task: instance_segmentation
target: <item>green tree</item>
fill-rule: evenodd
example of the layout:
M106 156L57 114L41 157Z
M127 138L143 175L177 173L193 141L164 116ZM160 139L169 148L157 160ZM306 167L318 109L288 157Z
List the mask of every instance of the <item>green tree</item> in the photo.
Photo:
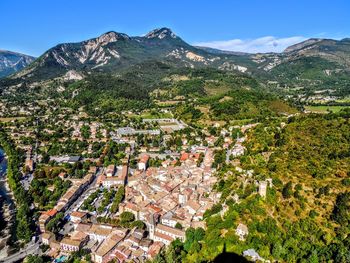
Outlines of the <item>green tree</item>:
M291 197L293 195L293 191L292 182L288 182L284 187L282 191L282 194L283 198L287 199Z
M126 211L122 213L121 213L120 217L121 221L121 223L128 223L134 221L135 218L133 213Z
M181 224L178 222L177 222L175 226L175 228L180 229L182 229L183 228Z

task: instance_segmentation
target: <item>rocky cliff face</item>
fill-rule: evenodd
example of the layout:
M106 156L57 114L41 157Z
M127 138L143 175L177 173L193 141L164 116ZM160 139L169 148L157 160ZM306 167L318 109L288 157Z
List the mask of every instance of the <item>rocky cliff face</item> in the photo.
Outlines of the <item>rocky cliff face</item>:
M30 56L14 52L2 50L0 50L0 77L4 77L11 74L16 72L22 69L31 63L35 60L35 58Z
M16 88L24 83L26 87L39 87L53 80L74 81L96 73L109 73L117 75L138 66L142 67L150 62L159 63L168 67L186 67L191 68L210 67L227 71L237 71L254 77L263 82L277 82L283 85L303 87L318 86L325 88L336 85L346 90L350 82L349 72L350 68L350 39L337 40L325 39L310 39L287 48L283 53L250 54L235 52L228 52L202 47L191 46L183 40L168 28L159 28L151 31L143 36L128 36L127 34L110 31L98 37L76 43L66 43L60 44L50 49L32 63L26 67L34 59L27 56L11 60L11 66L12 72L23 69L10 77L0 81L1 88ZM2 64L10 65L9 58Z
M161 28L153 30L144 36L131 37L122 33L112 32L108 32L98 37L77 43L68 43L60 44L48 50L31 65L17 74L11 77L12 81L32 83L64 76L72 70L82 76L98 72L109 72L116 73L138 64L146 61L155 60L169 64L176 67L193 67L211 66L217 68L232 68L233 70L248 69L247 65L241 65L239 56L228 54L214 54L190 45L184 41L168 28Z

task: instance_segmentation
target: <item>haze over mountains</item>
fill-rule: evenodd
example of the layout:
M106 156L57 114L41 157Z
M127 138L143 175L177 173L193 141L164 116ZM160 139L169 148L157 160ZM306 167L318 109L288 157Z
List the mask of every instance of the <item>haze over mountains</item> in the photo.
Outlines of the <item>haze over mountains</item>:
M263 82L276 82L280 85L307 86L311 88L331 88L336 81L341 90L347 89L349 81L348 75L350 67L350 39L337 40L325 39L311 39L287 48L283 53L251 54L218 50L210 48L192 46L173 33L168 27L153 30L144 36L131 37L124 33L108 32L98 37L76 43L64 43L51 48L23 70L26 65L33 61L32 57L26 56L6 64L9 68L3 66L0 74L7 75L19 71L1 83L2 88L20 85L24 82L32 86L57 78L67 81L78 80L94 73L104 73L119 74L131 67L147 62L160 62L174 68L185 67L194 68L211 67L226 71L239 72L253 76Z

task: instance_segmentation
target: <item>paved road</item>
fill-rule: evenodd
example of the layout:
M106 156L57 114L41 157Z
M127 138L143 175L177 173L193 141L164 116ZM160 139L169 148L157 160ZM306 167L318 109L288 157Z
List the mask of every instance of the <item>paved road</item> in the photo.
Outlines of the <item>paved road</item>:
M13 263L23 259L28 255L34 255L41 254L41 250L39 248L39 242L36 243L30 242L27 246L16 253L8 257L4 260L0 260L0 262Z
M0 262L13 263L23 259L28 255L35 255L40 254L42 253L39 247L40 246L39 242L34 243L33 241L32 241L27 244L25 248L22 249L16 253L8 257L4 260L0 260ZM99 170L93 181L87 188L79 197L68 209L65 213L65 216L71 213L72 211L76 210L84 198L84 197L89 190L94 187L97 180L97 176L102 172L102 169L99 169ZM71 228L72 226L71 222L68 222L67 227Z
M73 204L65 211L64 215L66 216L72 212L77 210L82 203L85 198L90 194L92 189L95 189L98 176L102 173L103 169L101 168L99 168L94 178L94 179L81 194Z
M103 168L99 168L94 178L94 179L81 194L65 212L64 215L65 217L69 215L74 211L77 211L78 209L81 205L86 197L90 195L91 193L95 191L96 187L96 184L98 176L103 172ZM72 231L72 227L73 229L73 224L71 221L67 221L69 222L66 222L59 232L60 234L65 235Z

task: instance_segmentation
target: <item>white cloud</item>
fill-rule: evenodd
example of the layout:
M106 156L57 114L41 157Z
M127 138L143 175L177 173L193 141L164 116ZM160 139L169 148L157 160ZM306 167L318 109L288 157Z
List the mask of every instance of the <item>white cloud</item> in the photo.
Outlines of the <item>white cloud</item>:
M292 45L308 39L302 36L295 36L284 38L279 38L272 36L266 36L261 38L253 39L234 39L230 40L218 41L205 42L193 43L197 46L202 46L214 48L223 50L232 51L246 52L251 53L257 53L262 52L260 53L271 52L282 52L286 48L291 45Z

